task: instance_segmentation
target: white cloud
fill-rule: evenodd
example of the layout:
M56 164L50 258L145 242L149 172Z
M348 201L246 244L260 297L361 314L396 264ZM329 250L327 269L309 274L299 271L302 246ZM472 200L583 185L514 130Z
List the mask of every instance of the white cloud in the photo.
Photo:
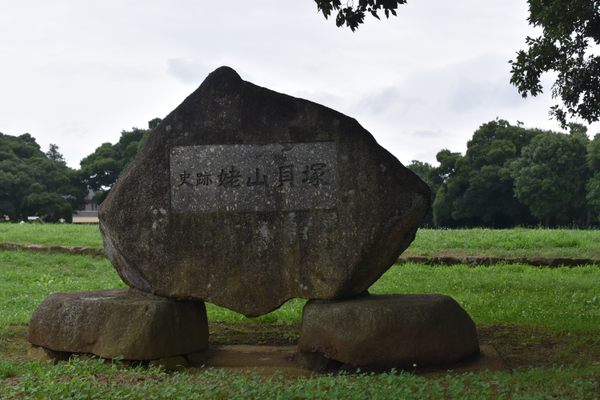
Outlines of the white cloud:
M507 63L532 29L526 23L527 5L523 0L468 0L458 3L435 0L424 0L401 6L398 17L379 22L371 19L355 33L335 27L334 20L324 20L311 0L265 0L217 2L146 0L58 0L51 2L29 0L4 3L0 19L0 131L9 134L31 133L45 149L49 143L57 143L72 167L104 141L117 141L121 130L144 125L153 117L164 117L200 84L206 74L222 65L230 65L245 79L265 87L318 102L353 116L404 163L414 158L432 162L438 150L445 147L461 151L477 126L498 116L536 126L557 128L556 124L547 120L548 105L553 104L548 94L537 99L522 100L508 82L510 67Z
M176 58L167 59L167 69L169 73L184 83L195 83L200 81L210 72L203 63L194 60L189 58L181 57Z

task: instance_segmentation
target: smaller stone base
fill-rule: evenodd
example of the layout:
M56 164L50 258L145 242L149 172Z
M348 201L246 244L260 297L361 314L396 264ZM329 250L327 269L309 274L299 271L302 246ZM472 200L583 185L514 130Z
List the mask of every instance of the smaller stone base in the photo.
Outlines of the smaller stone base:
M108 359L119 358L126 360L157 360L202 351L208 347L208 326L205 307L203 302L176 301L151 295L132 289L116 289L100 291L64 293L49 295L33 313L29 326L28 340L34 345L57 352L76 353L89 353Z
M311 300L304 306L300 338L298 347L307 366L327 367L327 360L333 360L342 364L373 369L386 369L394 367L404 369L453 364L469 358L480 352L475 325L469 316L452 297L441 295L382 295L378 296L364 295L355 298L337 301Z

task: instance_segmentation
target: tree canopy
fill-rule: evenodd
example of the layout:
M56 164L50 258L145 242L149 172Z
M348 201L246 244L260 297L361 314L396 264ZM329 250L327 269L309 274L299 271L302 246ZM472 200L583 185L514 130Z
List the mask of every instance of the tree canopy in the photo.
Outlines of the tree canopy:
M590 170L590 178L586 185L586 200L588 204L591 218L600 221L600 134L596 134L593 139L588 143L587 164Z
M566 128L568 117L579 117L589 123L600 120L600 56L597 51L597 47L600 43L600 0L529 0L529 24L542 29L541 35L535 38L526 37L527 50L518 50L515 61L510 61L512 65L511 83L515 85L523 97L539 95L543 89L541 82L542 74L552 71L558 75L552 87L552 96L561 100L563 104L552 106L550 113Z
M538 135L524 148L521 157L512 163L511 167L514 180L514 189L517 199L527 206L533 215L543 222L544 226L561 225L567 225L573 223L586 224L586 197L585 188L589 173L585 162L587 150L588 139L585 133L575 131L570 134L550 133Z
M72 212L81 205L86 194L86 188L78 172L67 167L62 156L58 150L58 146L52 144L47 153L42 152L40 147L32 136L27 133L16 137L0 133L0 216L7 215L12 221L25 220L29 216L38 216L47 221L56 221L61 218L70 221L72 217Z
M437 156L439 165L428 172L438 177L428 179L437 182L432 188L436 192L433 204L433 224L439 227L465 227L472 226L505 227L524 225L564 226L568 225L583 226L600 223L600 134L590 141L582 124L570 124L570 134L524 128L520 125L513 125L503 120L494 120L481 125L468 143L465 155L447 150L440 151Z
M135 155L139 147L148 131L141 129L134 128L129 131L123 130L119 141L113 145L107 142L98 147L93 153L87 156L80 162L83 179L87 186L98 194L96 200L101 201L113 185L124 168Z
M440 170L429 163L416 160L412 160L411 163L406 167L417 175L429 186L431 193L431 203L435 198L435 194L442 182L442 178L439 173ZM425 226L433 226L433 214L431 209L430 209L424 219L423 224Z
M161 121L157 118L148 122L148 129L140 129L135 127L130 130L123 130L118 142L114 144L108 143L104 143L96 149L93 153L82 159L80 163L83 179L85 184L96 193L96 201L101 202L117 179L121 172L137 153L139 148L152 129Z
M344 25L354 31L363 23L367 13L380 20L379 12L382 11L387 19L390 15L397 16L396 10L400 4L405 4L408 0L361 0L355 5L354 1L346 1L344 5L340 0L315 0L318 10L323 14L326 19L331 15L333 11L337 12L336 17L336 24L339 28Z
M25 220L30 216L39 216L45 221L54 222L62 218L70 222L74 211L78 210L84 203L89 188L97 192L97 201L101 201L108 192L125 166L137 153L139 147L152 129L161 122L157 117L149 122L149 129L134 128L122 131L120 139L116 144L104 143L81 161L81 170L74 170L68 167L57 145L50 144L48 151L44 153L33 137L27 133L16 137L0 133L0 219L7 215L12 221Z
M484 124L474 133L472 138L467 144L467 150L465 156L445 150L438 152L439 173L443 183L437 191L433 207L434 223L439 226L480 226L505 227L529 222L529 214L525 206L516 199L513 193L513 178L510 173L510 163L520 157L522 150L539 131L526 129L520 126L514 126L503 120L495 120Z

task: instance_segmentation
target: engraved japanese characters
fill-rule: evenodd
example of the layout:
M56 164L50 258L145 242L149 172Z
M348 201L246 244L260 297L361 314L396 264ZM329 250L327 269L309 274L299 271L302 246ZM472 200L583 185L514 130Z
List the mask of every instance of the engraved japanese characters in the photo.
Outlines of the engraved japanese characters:
M336 158L334 142L319 142L255 145L214 145L177 147L172 150L170 159L171 181L171 205L174 212L247 211L331 209L335 207L336 181Z

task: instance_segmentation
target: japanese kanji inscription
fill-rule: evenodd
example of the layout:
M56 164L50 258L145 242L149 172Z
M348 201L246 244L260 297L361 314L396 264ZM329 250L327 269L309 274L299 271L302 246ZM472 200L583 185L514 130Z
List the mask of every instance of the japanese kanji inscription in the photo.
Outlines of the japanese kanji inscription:
M336 151L335 142L314 142L308 143L209 145L176 147L172 149L170 159L171 189L171 205L174 212L256 211L324 209L335 209L335 198L337 186Z

